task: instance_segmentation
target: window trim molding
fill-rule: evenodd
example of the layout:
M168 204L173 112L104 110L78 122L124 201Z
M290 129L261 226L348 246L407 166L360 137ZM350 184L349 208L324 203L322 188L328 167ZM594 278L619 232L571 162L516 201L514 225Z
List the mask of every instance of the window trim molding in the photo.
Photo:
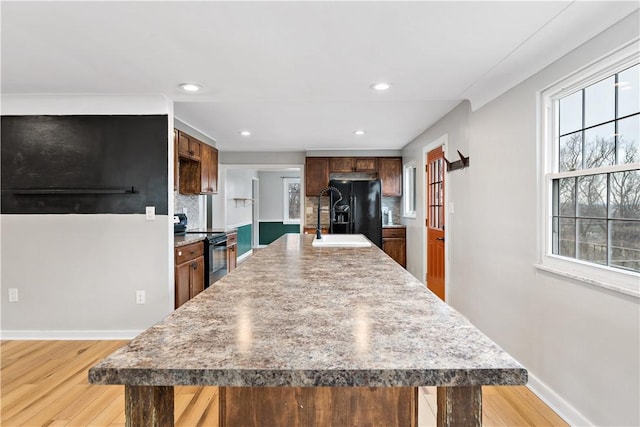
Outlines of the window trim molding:
M640 167L640 164L601 167L588 171L580 171L558 172L557 167L558 154L555 149L556 123L554 104L560 98L600 80L640 61L640 37L630 42L557 81L536 93L537 149L537 262L533 265L536 269L614 291L640 299L640 273L632 272L553 254L551 252L551 228L552 222L551 181L555 178L608 172Z
M413 161L408 162L403 165L403 200L402 205L403 217L413 219L417 218L416 208L417 202L417 197L413 200L414 207L413 211L408 209L408 199L413 193L409 191L409 180L407 176L408 170L413 168L417 171L413 180L413 187L416 191L417 177L418 171L416 161L412 160ZM417 190L416 193L417 196Z
M291 183L299 183L301 192L300 196L302 205L302 186L300 177L295 178L291 177L282 177L283 185L283 207L282 224L301 224L301 218L295 219L290 219L289 216L288 190L288 185Z

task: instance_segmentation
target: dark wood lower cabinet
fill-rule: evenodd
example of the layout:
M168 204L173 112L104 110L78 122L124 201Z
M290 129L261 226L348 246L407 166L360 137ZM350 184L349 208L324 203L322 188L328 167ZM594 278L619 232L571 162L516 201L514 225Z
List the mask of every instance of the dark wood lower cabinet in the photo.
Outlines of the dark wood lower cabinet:
M204 267L203 242L196 243L176 248L175 249L175 308L177 308L204 290Z
M397 262L404 268L406 268L406 228L383 228L382 235L383 251Z
M400 426L413 427L417 426L417 387L316 387L220 387L220 427L232 427L285 426L289 427L318 426L344 427L373 425L380 426Z

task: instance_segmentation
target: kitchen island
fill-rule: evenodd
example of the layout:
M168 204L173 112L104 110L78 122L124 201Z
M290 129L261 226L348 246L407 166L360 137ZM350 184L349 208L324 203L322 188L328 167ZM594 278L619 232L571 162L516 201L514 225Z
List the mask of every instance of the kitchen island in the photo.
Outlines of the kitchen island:
M128 426L173 426L173 385L208 385L220 387L220 425L416 425L416 386L438 386L438 426L481 426L481 385L519 385L527 383L527 372L521 365L374 245L367 248L316 248L311 245L313 235L287 234L244 262L241 266L155 325L89 370L89 381L94 384L125 384L125 405Z

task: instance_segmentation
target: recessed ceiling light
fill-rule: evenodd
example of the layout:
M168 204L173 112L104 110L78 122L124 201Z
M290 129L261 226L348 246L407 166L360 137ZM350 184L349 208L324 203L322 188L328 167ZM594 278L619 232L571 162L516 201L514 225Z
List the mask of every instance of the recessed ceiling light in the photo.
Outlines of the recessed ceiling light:
M240 131L239 134L243 136L247 137L251 135L251 132L247 130L242 130L244 131Z
M178 86L181 88L181 89L187 92L196 92L201 90L202 88L202 86L196 84L190 83L183 83Z
M366 132L363 130L356 130L352 133L354 133L354 135L360 136L365 134Z
M391 86L391 84L389 83L384 82L380 82L371 85L370 88L377 91L383 91L388 90Z

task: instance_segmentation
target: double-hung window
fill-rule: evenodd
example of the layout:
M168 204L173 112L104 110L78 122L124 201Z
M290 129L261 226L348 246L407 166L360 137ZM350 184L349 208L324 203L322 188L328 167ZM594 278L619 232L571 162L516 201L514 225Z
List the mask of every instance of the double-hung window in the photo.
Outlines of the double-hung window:
M556 272L635 295L640 295L640 67L637 49L625 50L582 71L542 93L543 117L542 140L545 175L543 184L545 216L541 267Z
M403 192L404 202L403 217L416 218L416 182L417 170L415 161L412 161L404 166L404 190Z
M300 178L289 178L285 177L283 180L283 224L300 224L300 205L301 201L300 186Z

